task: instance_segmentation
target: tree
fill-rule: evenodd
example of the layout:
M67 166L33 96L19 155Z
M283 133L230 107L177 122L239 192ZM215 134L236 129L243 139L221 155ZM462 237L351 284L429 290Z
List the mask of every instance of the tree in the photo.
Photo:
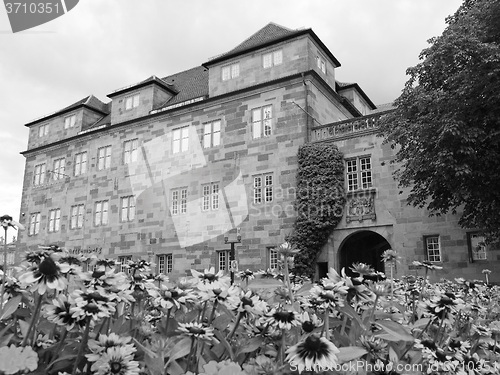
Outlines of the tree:
M395 161L401 164L395 175L401 187L411 187L408 200L411 205L427 208L431 214L459 213L461 227L479 229L491 240L500 240L500 31L500 0L465 0L455 14L447 19L447 27L441 36L429 40L430 46L421 52L419 64L406 70L409 77L400 97L395 101L395 111L386 116L381 126L381 133L397 150Z

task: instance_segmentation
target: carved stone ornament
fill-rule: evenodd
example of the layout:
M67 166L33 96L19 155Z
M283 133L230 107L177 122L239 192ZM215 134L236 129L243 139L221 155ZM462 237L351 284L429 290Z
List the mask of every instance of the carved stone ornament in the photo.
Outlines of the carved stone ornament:
M347 223L354 221L361 221L369 219L374 221L376 218L374 199L374 195L368 195L364 194L363 196L354 196L348 197L346 205L347 210L346 215L346 219Z

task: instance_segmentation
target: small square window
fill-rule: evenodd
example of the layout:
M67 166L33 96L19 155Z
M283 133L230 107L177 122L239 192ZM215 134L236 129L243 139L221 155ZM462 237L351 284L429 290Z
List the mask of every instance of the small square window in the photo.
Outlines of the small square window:
M139 101L140 95L138 94L134 94L136 95L129 96L125 98L125 109L128 110L135 108L139 106Z
M283 57L282 56L282 50L278 50L276 51L270 52L263 55L263 67L265 68L269 68L273 66L280 65L282 62Z
M236 64L233 64L222 67L222 80L224 81L229 80L235 78L239 76L239 63L234 63Z
M49 132L49 124L43 124L45 125L41 125L39 128L38 136L41 137L47 136Z
M76 122L76 115L70 115L72 116L65 117L64 122L64 129L67 129L75 126Z

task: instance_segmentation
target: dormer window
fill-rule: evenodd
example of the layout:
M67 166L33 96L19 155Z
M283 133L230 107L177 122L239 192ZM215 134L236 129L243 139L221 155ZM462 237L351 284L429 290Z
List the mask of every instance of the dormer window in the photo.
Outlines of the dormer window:
M64 129L67 129L71 127L74 127L76 122L76 115L70 115L72 116L65 117L64 124Z
M41 137L48 135L49 129L49 124L44 124L39 127L38 136Z
M139 106L139 99L140 95L138 94L134 94L136 95L126 97L125 100L125 109L128 110L135 108Z
M277 50L263 55L263 68L270 68L270 67L282 64L283 59L282 50Z
M224 81L235 78L239 76L239 63L235 63L237 64L233 64L222 67L222 80Z
M326 74L326 59L319 55L316 57L317 63L317 65L320 70L325 74Z

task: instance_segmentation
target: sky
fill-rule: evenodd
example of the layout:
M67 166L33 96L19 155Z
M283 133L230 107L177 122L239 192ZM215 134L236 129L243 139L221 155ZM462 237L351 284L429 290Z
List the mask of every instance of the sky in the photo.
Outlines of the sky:
M152 75L163 77L201 65L210 58L232 49L268 23L273 22L291 29L311 28L342 64L336 71L336 78L343 82L357 82L376 105L391 102L398 97L407 80L406 69L417 64L420 52L428 46L427 39L440 35L446 26L445 18L457 10L463 0L205 0L80 0L76 7L63 16L34 28L18 33L12 33L6 11L0 5L0 146L4 154L0 161L0 215L9 214L17 221L19 217L24 174L25 158L19 153L27 149L28 129L24 124L65 107L91 94L105 102L109 101L108 94L117 89L140 81Z

